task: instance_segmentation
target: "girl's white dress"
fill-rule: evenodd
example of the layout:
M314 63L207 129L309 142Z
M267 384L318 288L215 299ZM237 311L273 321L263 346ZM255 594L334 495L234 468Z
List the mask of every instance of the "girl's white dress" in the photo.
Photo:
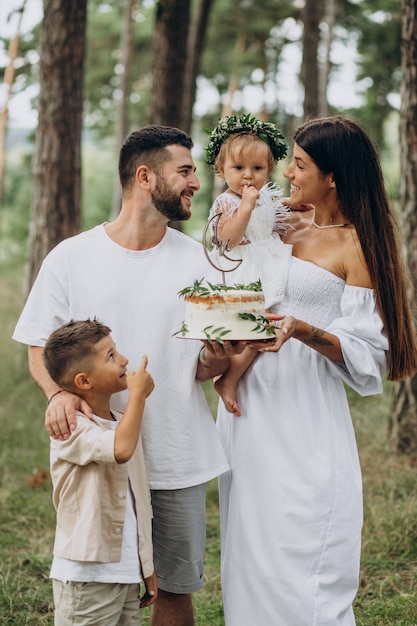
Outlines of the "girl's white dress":
M292 245L282 243L280 236L289 226L286 220L290 212L289 208L282 205L279 199L282 193L277 184L268 182L260 191L260 196L252 213L243 241L231 251L226 253L231 259L242 259L242 263L234 270L225 274L225 284L247 284L261 280L267 308L282 300L288 271L288 265L292 250ZM226 191L218 196L214 202L210 212L210 218L221 213L224 219L230 219L239 208L242 199L231 191ZM215 251L213 259L219 268L228 269L235 267L236 263L230 262L218 256Z
M238 399L243 415L236 418L225 410L223 402L219 402L217 426L231 469L220 477L220 498L223 590L226 626L353 626L355 622L352 607L358 584L362 519L361 474L353 427L342 380L363 396L382 392L382 378L386 370L387 341L375 303L374 290L349 286L338 277L312 263L291 257L285 298L273 311L294 316L338 336L341 342L345 365L333 363L296 339L290 338L278 353L261 353L238 384Z

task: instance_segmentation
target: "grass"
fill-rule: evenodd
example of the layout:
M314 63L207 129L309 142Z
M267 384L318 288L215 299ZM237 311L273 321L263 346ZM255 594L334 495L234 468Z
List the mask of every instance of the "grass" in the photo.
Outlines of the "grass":
M0 611L2 625L53 626L53 608L49 572L54 529L54 513L51 498L51 486L48 472L49 442L43 423L45 402L28 375L25 350L10 339L22 302L21 288L23 277L20 268L1 268L0 297L0 340L2 359L0 382ZM357 626L417 626L417 507L416 468L408 459L390 456L387 445L387 418L390 408L390 389L389 385L382 396L360 399L354 392L349 394L362 465L364 484L365 518L360 588L355 607ZM216 481L211 481L208 487L207 510L207 542L204 589L194 595L197 626L224 626L219 569L219 532L217 490ZM216 402L210 385L205 385L212 406ZM150 624L149 611L143 611L143 625Z

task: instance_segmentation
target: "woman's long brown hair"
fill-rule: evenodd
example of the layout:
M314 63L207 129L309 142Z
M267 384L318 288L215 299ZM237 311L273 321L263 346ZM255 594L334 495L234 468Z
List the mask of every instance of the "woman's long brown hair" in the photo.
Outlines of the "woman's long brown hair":
M412 376L417 370L417 348L415 332L410 306L407 296L408 274L400 252L398 227L388 200L378 155L368 136L356 122L339 116L308 121L296 130L294 140L310 156L321 171L326 174L333 173L335 181L340 209L345 217L355 226L364 254L376 295L376 299L384 324L389 343L387 380L398 380Z

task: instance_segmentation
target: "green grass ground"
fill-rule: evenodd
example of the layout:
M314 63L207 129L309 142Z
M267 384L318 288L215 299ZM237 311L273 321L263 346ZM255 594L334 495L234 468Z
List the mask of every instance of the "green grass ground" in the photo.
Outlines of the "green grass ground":
M0 400L0 624L5 625L53 626L51 585L48 578L54 529L54 513L51 500L51 487L48 471L49 442L43 423L45 401L30 379L26 363L26 350L13 342L10 337L22 303L22 273L20 269L0 268L0 343L1 347ZM387 417L390 407L389 386L382 396L363 399L350 393L351 403L364 477L365 519L360 589L355 606L357 626L417 626L417 510L416 467L405 459L392 457L387 450ZM219 535L217 487L213 480L208 487L207 512L207 543L204 590L194 596L197 626L223 626L219 566ZM143 624L149 624L149 611L144 611ZM214 396L207 385L210 400L214 403Z

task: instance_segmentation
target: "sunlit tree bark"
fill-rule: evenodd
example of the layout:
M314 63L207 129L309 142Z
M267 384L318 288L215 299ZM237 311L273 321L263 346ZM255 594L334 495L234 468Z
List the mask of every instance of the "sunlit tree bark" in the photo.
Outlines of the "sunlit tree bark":
M138 0L123 0L123 17L120 41L120 58L119 60L121 68L120 79L120 98L118 103L115 133L117 150L121 146L129 130L128 106L131 89L131 69L133 54L133 21L132 12ZM121 207L121 194L119 178L116 170L111 212L109 219L112 220L118 215Z
M301 72L301 79L304 89L304 117L317 117L319 114L319 76L318 53L320 38L320 24L323 13L323 0L306 0L302 16L304 29L303 34L303 54Z
M156 9L156 19L154 41L154 56L152 90L149 117L150 123L180 127L182 123L182 109L184 85L184 75L186 64L187 45L190 17L190 0L159 0Z
M183 101L182 106L182 119L180 127L187 133L191 131L193 108L196 95L197 77L199 72L201 57L204 46L210 11L214 0L200 0L198 4L195 16L192 20L187 43L187 51L184 81Z
M400 193L402 230L405 244L405 257L411 273L410 300L415 309L416 302L412 287L417 290L417 0L402 0L402 75L400 124L401 170ZM417 375L410 379L394 384L394 401L393 412L390 424L390 441L393 450L398 453L405 453L411 456L417 456Z
M322 60L319 64L318 73L319 73L318 90L318 111L320 116L326 116L329 114L329 110L327 98L327 89L329 80L331 65L331 51L334 31L334 27L336 22L336 16L337 0L325 0L325 10L323 20L323 27L325 30L322 38L323 50Z
M40 54L40 81L39 114L34 161L32 215L30 233L27 287L30 287L46 254L61 240L78 232L80 227L81 174L81 140L83 97L83 78L87 0L44 0L44 16L41 33Z

